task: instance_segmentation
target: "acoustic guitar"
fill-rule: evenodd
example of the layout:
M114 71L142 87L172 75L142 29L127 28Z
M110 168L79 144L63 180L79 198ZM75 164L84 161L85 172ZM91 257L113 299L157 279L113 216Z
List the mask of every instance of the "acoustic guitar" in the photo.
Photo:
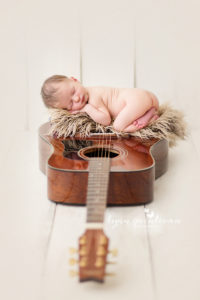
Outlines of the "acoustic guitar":
M153 200L153 190L154 180L166 172L167 168L168 154L168 140L148 139L143 140L132 136L120 137L113 134L100 134L96 133L92 134L88 137L81 137L79 134L73 137L59 138L48 135L50 124L49 122L42 125L39 129L39 148L40 168L43 173L47 175L48 194L48 198L54 202L61 203L79 205L87 205L86 231L79 239L78 259L79 269L78 275L80 281L85 281L92 280L100 282L104 281L108 253L116 254L116 251L108 251L109 240L106 236L103 230L103 226L105 210L107 205L117 206L147 204ZM73 259L70 259L71 264L77 262ZM72 254L77 250L71 249Z

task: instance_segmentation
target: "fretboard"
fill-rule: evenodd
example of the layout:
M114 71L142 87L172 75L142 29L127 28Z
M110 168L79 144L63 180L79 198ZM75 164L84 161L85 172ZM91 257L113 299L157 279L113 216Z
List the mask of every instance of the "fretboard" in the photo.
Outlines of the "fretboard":
M90 160L89 163L88 187L87 194L87 217L86 221L87 223L94 222L99 223L103 223L104 219L104 214L107 201L107 194L109 181L110 169L110 158L106 158L102 157L104 158L95 158Z

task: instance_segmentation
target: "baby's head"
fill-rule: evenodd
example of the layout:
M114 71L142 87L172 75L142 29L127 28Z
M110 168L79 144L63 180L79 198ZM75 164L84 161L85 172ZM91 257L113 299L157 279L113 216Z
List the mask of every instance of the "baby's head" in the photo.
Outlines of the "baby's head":
M84 88L78 80L72 77L69 78L63 75L53 75L44 81L41 90L41 95L44 103L46 107L51 108L61 108L69 110L67 111L79 110L84 107L88 100L89 96L86 88Z

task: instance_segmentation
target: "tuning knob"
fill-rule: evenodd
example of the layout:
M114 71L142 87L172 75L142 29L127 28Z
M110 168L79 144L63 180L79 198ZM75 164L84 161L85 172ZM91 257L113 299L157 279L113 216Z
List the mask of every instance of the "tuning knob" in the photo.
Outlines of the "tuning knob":
M84 236L80 238L79 243L81 245L85 245L86 243L86 236Z
M71 270L70 269L69 274L72 278L73 277L78 276L79 273L77 271Z
M69 261L70 266L71 265L74 265L79 262L73 258L70 258Z
M100 243L101 245L105 245L107 242L107 238L103 235L101 235L100 238Z
M83 245L80 249L79 253L81 256L85 256L87 254L86 249L85 245L84 247Z
M104 263L104 259L102 257L98 257L95 262L95 267L99 268L102 267L103 267Z
M115 276L117 274L113 273L105 273L106 276Z
M78 253L78 249L73 248L69 248L70 255L71 254Z
M100 246L99 248L98 246L97 253L96 252L97 256L103 256L107 253L106 252L104 248L105 247Z
M79 262L80 267L86 267L87 265L87 258L86 257L82 257L80 260L80 264Z
M116 262L107 261L106 264L116 264Z
M113 255L113 256L117 256L118 254L118 250L116 249L114 249L107 252Z

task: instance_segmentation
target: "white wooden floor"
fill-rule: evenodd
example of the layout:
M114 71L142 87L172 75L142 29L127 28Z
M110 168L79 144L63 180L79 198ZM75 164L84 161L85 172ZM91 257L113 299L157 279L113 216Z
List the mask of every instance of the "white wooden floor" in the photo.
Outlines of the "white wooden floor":
M9 136L1 149L0 165L1 171L0 243L1 243L0 268L1 298L5 300L12 299L46 300L85 299L115 299L160 300L177 299L186 300L191 299L200 300L200 237L199 233L200 221L200 198L199 193L200 177L199 173L200 161L200 129L192 130L188 139L181 142L169 152L169 171L155 182L154 200L150 205L135 207L108 208L106 212L105 231L111 241L111 248L118 248L119 254L116 260L117 264L107 268L107 272L115 272L117 276L106 278L104 285L93 282L79 283L77 278L71 278L68 274L71 268L68 264L69 255L68 248L72 246L77 247L77 239L84 232L85 208L57 205L49 201L46 194L46 177L39 171L38 156L37 133L21 131Z

